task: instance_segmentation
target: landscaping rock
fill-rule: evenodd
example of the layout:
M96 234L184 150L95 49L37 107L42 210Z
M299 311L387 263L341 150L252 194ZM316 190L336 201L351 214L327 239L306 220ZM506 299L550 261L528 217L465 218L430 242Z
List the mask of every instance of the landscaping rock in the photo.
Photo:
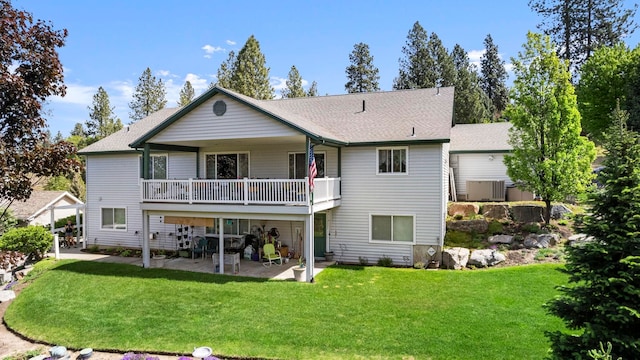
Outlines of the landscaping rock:
M486 218L490 218L494 219L505 220L509 218L509 206L505 204L485 204L482 209L483 209L483 216Z
M594 241L594 238L585 234L576 234L569 237L568 240L567 244L570 246L579 246L585 243L589 242Z
M483 249L479 250L475 250L472 252L467 265L472 266L481 267L494 266L506 260L505 256L496 250L490 249Z
M489 242L495 244L511 244L513 241L514 236L510 235L493 235L495 236L490 236L488 239Z
M467 232L486 233L488 229L488 222L483 219L476 220L469 220L447 221L447 230L453 230Z
M464 268L467 264L470 254L470 250L466 248L458 247L446 249L443 252L443 266L447 269L452 269L459 270Z
M517 206L512 206L511 211L512 212L514 221L522 223L527 223L536 222L534 223L544 222L544 216L543 218L544 211L544 207L536 205L519 205Z
M14 299L16 296L14 291L12 290L0 290L0 303L8 301Z
M523 244L525 248L532 249L537 249L548 248L557 244L559 240L559 235L555 234L530 234L524 239Z
M460 215L464 217L468 217L473 215L477 215L479 212L479 207L477 204L469 203L454 203L449 206L448 210L448 214L451 216Z
M557 205L553 205L551 209L551 215L550 213L551 218L555 220L564 219L568 214L572 214L572 211L563 204L559 204Z

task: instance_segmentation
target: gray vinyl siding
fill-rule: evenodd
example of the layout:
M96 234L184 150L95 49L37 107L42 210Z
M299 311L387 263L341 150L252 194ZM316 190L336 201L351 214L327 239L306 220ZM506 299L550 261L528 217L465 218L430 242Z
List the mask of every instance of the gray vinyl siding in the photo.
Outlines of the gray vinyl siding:
M156 143L179 141L249 138L291 136L301 135L300 133L265 115L219 93L152 138L149 142ZM213 112L213 104L219 100L224 100L227 106L226 114L217 117Z
M407 256L411 262L413 244L392 243L386 244L369 242L369 221L371 214L415 215L415 245L438 245L443 231L443 203L442 145L430 145L410 146L408 152L408 175L378 175L376 158L377 148L373 147L344 148L342 152L342 199L341 206L333 210L330 240L331 249L341 253L341 261L358 263L360 257L366 257L369 263L376 263L381 256L391 257L396 264L404 264ZM347 248L342 253L340 244Z
M450 161L449 157L450 143L443 143L442 146L441 158L442 170L442 192L441 190L442 201L441 216L440 243L443 244L446 233L446 225L447 207L449 198L450 190L449 174L450 170Z
M505 186L513 185L513 181L508 177L506 166L503 161L505 155L501 153L470 153L466 154L451 154L450 159L454 172L457 195L464 195L467 193L466 184L467 180L505 180ZM492 161L490 157L493 157Z

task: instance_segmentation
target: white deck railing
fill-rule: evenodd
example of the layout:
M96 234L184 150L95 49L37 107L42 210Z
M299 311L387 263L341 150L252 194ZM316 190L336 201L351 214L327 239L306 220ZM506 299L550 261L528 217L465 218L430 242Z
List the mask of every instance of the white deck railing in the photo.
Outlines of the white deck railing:
M146 202L199 203L236 204L299 205L310 205L308 178L302 179L251 179L246 178L237 180L210 180L198 179L176 180L141 180L141 201ZM313 203L340 199L340 178L315 178L314 185Z

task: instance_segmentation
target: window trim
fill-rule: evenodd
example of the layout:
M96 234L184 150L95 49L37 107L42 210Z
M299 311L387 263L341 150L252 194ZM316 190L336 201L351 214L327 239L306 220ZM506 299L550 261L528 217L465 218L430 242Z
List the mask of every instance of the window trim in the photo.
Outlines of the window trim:
M323 178L328 177L327 172L327 156L326 151L315 151L314 149L314 156L320 154L324 157L323 169L324 175L325 176L317 176L317 178ZM289 179L295 179L295 177L291 177L291 175L289 172L289 162L291 155L298 155L302 154L306 157L307 154L305 152L295 151L289 151L287 154L287 170L288 174L287 175ZM294 176L295 174L296 170L294 168ZM306 166L306 160L305 162L305 168ZM318 171L319 173L319 168Z
M390 146L388 147L376 147L376 175L391 176L396 176L400 175L404 176L409 175L409 146ZM394 172L392 163L392 171L388 172L380 172L380 150L405 150L405 172ZM393 160L393 155L392 158Z
M101 206L100 209L100 230L103 231L107 231L126 232L128 229L128 223L127 218L128 210L126 206L122 207L108 206ZM116 224L113 224L113 227L109 228L104 227L103 218L103 209L111 209L113 214L114 223L115 223L115 210L118 209L122 209L125 211L124 220L125 218L124 228L116 228L115 226Z
M221 151L217 152L207 152L203 154L203 169L204 173L203 174L203 178L207 178L207 155L215 155L215 179L218 179L217 169L218 155L234 155L247 154L247 178L251 178L251 160L250 151ZM243 178L238 178L241 179ZM224 179L219 179L222 180Z
M402 213L369 213L369 220L368 227L369 233L368 237L369 243L381 244L416 245L416 214ZM391 217L392 222L391 225L392 232L391 235L393 238L393 217L412 217L412 241L390 240L375 240L372 238L373 234L373 216L378 216L382 217L384 216Z

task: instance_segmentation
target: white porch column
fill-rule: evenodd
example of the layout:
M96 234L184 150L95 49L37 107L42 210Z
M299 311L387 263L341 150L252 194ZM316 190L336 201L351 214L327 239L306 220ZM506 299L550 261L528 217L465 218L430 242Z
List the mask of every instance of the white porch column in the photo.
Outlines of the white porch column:
M81 228L82 232L83 242L82 248L85 249L87 248L87 240L85 223L86 219L86 204L83 208L83 210L82 214L83 214L81 222Z
M304 255L306 263L306 282L310 282L313 277L315 261L314 258L314 215L312 210L310 215L305 219L305 242Z
M224 220L223 218L219 218L219 227L218 231L219 235L218 254L219 272L220 274L224 274L224 222L223 224ZM215 267L214 270L215 272Z
M142 214L143 225L142 234L142 254L143 268L150 268L150 253L149 230L149 216L147 211L143 211Z
M80 222L80 217L79 208L76 207L76 222L75 220L76 228L76 240L75 244L77 245L79 243L80 237L82 233L81 229L83 229ZM83 240L83 249L85 245Z

